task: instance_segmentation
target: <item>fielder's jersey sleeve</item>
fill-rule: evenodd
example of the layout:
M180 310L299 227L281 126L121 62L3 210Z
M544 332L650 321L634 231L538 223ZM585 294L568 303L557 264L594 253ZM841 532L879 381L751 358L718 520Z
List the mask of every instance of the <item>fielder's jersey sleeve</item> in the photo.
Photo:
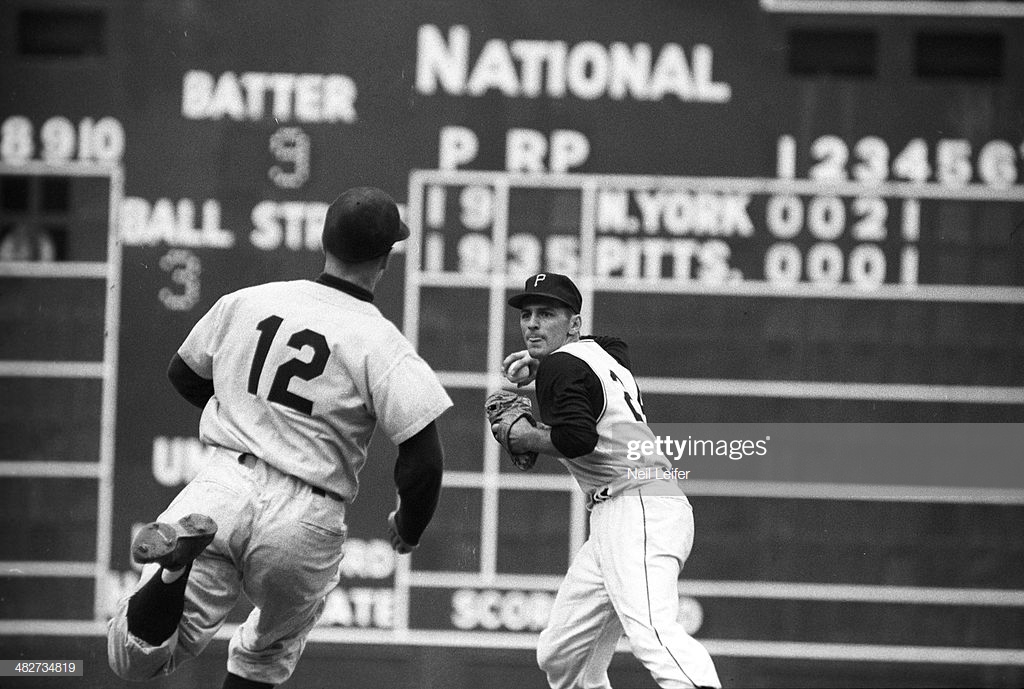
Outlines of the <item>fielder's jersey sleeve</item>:
M259 457L276 468L350 500L358 493L358 475L367 458L367 447L377 425L396 444L412 436L452 405L436 376L395 326L370 302L371 294L343 281L299 280L258 285L225 296L196 324L177 353L199 376L212 378L215 392L205 406L199 428L203 442Z
M566 457L572 458L592 452L598 442L597 421L602 415L605 407L604 388L594 370L581 359L567 352L556 352L545 359L538 371L536 386L542 422L552 427L551 439L556 448ZM630 368L627 343L618 338L610 336L584 336L581 341L594 341L618 363L626 368Z
M591 369L579 359L567 353L556 352L544 359L538 370L536 388L541 421L551 427L551 440L556 449L566 457L576 457L592 452L598 441L597 421L604 406L604 397L601 384Z

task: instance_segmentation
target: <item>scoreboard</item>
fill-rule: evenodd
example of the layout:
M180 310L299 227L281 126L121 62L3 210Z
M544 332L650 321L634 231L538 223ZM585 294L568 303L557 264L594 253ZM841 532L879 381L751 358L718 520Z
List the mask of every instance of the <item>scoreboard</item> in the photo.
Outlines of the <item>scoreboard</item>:
M392 447L376 437L353 510L343 577L313 638L328 642L532 649L571 556L587 537L586 512L576 484L551 460L526 475L503 465L483 419L483 397L501 385L499 362L522 343L508 299L528 275L545 270L574 275L584 295L583 329L627 340L650 420L670 424L845 424L872 432L880 424L960 428L967 437L993 423L1017 439L1024 435L1024 10L1022 3L747 0L740 2L505 2L220 2L75 0L4 5L0 106L0 321L0 371L4 522L32 517L32 535L5 526L8 596L0 633L47 633L70 622L94 629L137 576L127 552L133 529L155 517L204 461L196 412L165 383L165 366L192 325L223 293L263 281L317 276L322 264L320 233L327 206L345 187L379 185L398 199L412 236L398 246L375 301L440 375L456 406L440 420L447 469L441 507L419 551L397 559L387 544L384 519L394 502ZM697 543L680 582L683 621L716 657L974 666L1010 683L1022 677L1024 472L994 453L960 457L963 478L938 478L927 452L905 455L899 483L864 470L829 479L783 471L779 477L697 476L685 486L696 510ZM42 579L76 602L66 609L40 607L29 593ZM51 511L53 503L69 505L72 527Z

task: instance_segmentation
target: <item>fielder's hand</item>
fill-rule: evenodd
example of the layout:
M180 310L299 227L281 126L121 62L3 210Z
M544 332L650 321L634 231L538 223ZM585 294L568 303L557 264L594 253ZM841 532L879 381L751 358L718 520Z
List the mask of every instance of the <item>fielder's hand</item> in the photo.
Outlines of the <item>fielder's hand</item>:
M524 471L533 468L538 456L538 452L516 452L511 446L510 430L517 421L524 420L533 426L537 425L532 414L532 404L528 398L508 391L499 390L489 395L485 402L485 410L493 435L509 456L516 467Z
M502 361L502 371L508 381L520 387L527 385L532 382L536 377L539 364L538 360L531 357L527 350L521 350L510 354Z
M388 525L388 533L391 544L394 550L400 554L406 554L412 552L418 545L411 545L405 541L399 532L396 520L396 516L397 510L390 513L387 519Z

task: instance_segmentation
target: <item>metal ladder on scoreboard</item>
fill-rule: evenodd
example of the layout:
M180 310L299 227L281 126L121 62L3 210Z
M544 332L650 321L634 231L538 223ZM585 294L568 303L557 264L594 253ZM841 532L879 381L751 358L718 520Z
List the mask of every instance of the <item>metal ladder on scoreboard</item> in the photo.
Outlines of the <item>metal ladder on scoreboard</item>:
M29 479L42 485L55 480L96 481L95 557L90 560L32 559L0 562L1 576L36 579L93 579L94 588L92 620L58 620L22 619L0 621L2 633L47 633L49 629L63 630L82 622L91 626L104 618L109 592L109 566L111 547L118 342L120 311L121 247L117 232L117 213L123 193L123 169L118 165L83 163L48 164L37 160L19 164L0 164L0 176L19 176L42 182L40 178L108 179L109 187L105 260L0 261L0 286L6 281L29 280L77 281L81 279L103 281L103 328L102 349L95 360L74 361L25 358L0 360L0 383L13 379L37 381L40 386L56 380L94 380L100 383L99 448L96 460L69 461L65 459L5 457L0 462L0 480ZM46 546L41 543L33 555L43 554ZM58 512L66 507L55 503L52 508ZM10 515L25 523L26 515ZM74 217L75 208L69 208L68 217ZM7 293L12 302L19 297ZM0 288L0 300L6 298Z

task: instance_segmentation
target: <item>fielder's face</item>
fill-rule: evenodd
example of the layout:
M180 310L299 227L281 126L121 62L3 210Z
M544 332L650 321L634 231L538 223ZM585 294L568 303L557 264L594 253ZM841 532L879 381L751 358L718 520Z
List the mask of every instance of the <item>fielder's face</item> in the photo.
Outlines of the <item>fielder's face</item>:
M569 341L578 338L580 325L580 315L572 313L571 309L554 301L545 299L523 303L521 310L520 324L525 344L530 355L539 361Z

